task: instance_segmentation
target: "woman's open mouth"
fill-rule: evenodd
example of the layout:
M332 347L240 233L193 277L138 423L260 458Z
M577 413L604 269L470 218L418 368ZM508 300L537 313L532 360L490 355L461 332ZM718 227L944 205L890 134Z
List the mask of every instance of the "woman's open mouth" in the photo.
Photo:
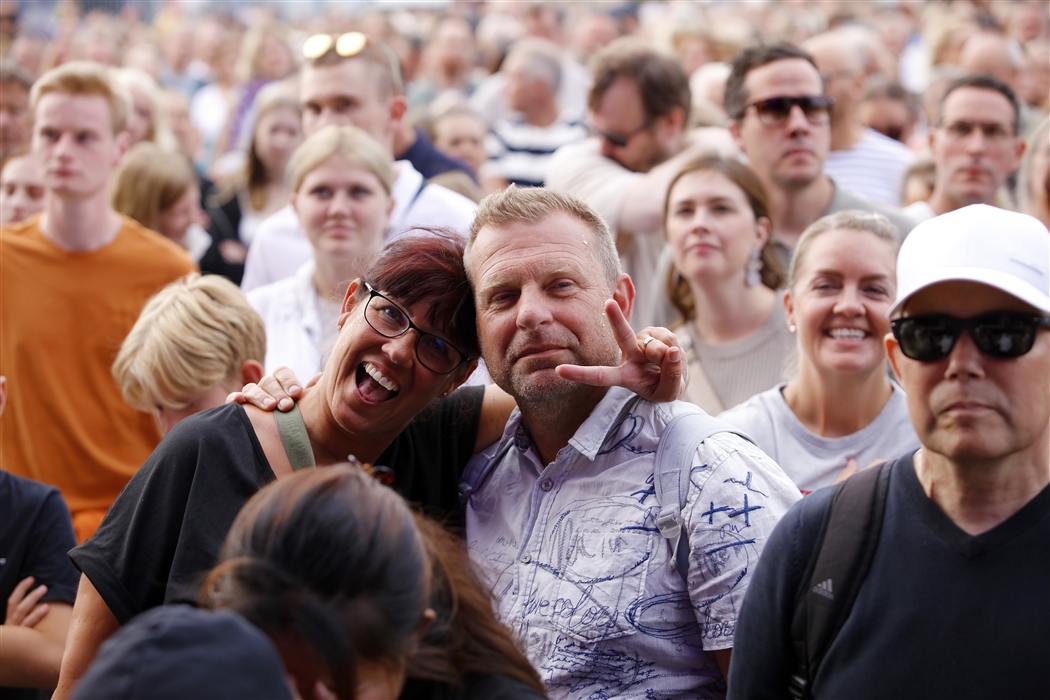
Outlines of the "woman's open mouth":
M358 366L355 378L358 392L365 401L372 403L380 403L391 399L398 395L400 388L394 381L382 373L378 367L369 362L363 362Z

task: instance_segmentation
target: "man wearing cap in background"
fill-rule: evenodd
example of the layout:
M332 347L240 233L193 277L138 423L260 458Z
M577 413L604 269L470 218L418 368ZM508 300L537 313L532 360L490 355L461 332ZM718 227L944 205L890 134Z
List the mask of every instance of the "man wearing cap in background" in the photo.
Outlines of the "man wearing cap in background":
M903 245L898 260L899 299L891 311L893 333L886 338L888 355L907 397L910 416L923 447L888 463L888 485L881 528L870 562L854 600L820 664L804 675L809 698L1021 698L1050 697L1050 677L1045 668L1050 641L1050 359L1050 233L1036 218L983 205L971 205L917 225ZM830 600L843 586L815 585L804 575L825 514L840 487L830 487L801 500L778 524L754 573L737 626L729 683L729 698L785 697L798 669L792 627L797 596L820 593Z

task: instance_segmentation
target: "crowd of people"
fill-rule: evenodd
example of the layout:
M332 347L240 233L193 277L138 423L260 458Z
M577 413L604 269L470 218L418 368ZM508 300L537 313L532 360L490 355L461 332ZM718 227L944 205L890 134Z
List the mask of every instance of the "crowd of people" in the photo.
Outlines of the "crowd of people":
M442 4L27 2L0 1L0 460L0 696L16 698L724 698L1045 698L1050 691L1050 193L1050 11L1045 2L450 2Z

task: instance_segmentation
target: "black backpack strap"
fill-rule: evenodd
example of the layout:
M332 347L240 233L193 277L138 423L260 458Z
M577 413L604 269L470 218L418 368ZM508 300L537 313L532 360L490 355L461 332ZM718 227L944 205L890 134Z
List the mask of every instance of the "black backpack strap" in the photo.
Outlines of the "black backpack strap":
M826 513L798 594L791 630L796 662L796 671L791 680L790 695L798 700L811 697L811 684L823 659L847 618L869 569L880 537L891 470L886 462L856 473L838 486Z

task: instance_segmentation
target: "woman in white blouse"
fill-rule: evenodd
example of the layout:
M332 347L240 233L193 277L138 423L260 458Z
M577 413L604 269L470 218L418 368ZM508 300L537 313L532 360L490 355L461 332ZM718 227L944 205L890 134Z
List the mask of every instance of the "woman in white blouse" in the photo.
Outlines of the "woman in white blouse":
M354 127L328 126L311 135L294 153L289 164L291 202L314 249L313 259L304 264L293 277L255 289L248 294L249 301L265 320L268 338L265 365L268 372L282 365L292 368L298 376L309 377L319 372L338 334L336 323L349 281L359 276L382 245L393 203L391 193L394 177L388 156L380 145L365 132Z

